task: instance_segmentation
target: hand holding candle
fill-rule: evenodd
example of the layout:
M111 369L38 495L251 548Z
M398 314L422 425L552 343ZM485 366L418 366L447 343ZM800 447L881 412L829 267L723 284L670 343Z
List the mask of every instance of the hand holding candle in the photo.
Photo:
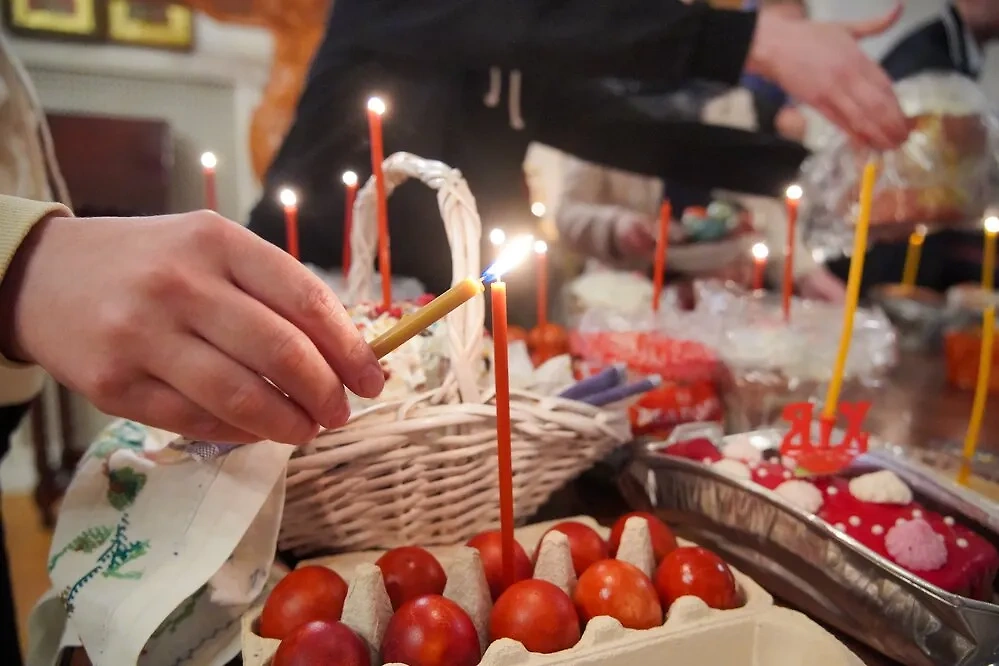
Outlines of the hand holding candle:
M752 287L754 291L763 289L765 271L769 254L769 250L765 243L760 242L752 245L752 253L754 262Z
M379 250L379 265L382 284L383 307L391 307L392 301L391 267L388 218L387 213L387 197L383 171L384 153L382 118L386 111L386 105L380 97L371 97L367 103L372 173L375 179Z
M795 184L787 188L786 195L787 221L787 235L785 243L785 257L783 281L782 304L785 320L789 322L794 282L794 252L796 244L796 226L800 201L803 194L802 188Z
M286 250L296 259L300 259L298 237L298 201L296 193L291 188L283 188L279 194L279 200L283 207L284 211L286 231Z
M356 173L348 170L342 176L342 181L345 187L345 203L344 226L342 257L342 263L343 275L345 280L349 272L351 263L351 237L352 231L353 209L355 199L358 185L358 177Z
M201 162L203 170L205 194L205 205L208 210L218 211L216 183L216 175L217 159L214 153L210 152L204 152L201 157Z

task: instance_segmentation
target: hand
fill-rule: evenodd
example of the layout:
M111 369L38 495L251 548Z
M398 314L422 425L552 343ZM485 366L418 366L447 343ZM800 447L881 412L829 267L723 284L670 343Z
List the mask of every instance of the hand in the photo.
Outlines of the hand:
M651 217L635 213L628 213L623 215L615 221L613 242L618 253L625 258L650 258L653 254L657 241L653 231L655 223Z
M806 275L798 281L798 290L803 298L833 303L842 303L846 297L846 288L844 283L824 267L820 267Z
M806 120L803 114L796 108L792 106L784 106L778 112L775 118L774 124L779 135L787 139L801 143L804 141L806 130Z
M199 439L241 443L267 439L289 443L305 443L317 434L319 424L331 428L344 424L350 414L344 384L360 396L374 397L383 389L384 379L379 364L333 293L296 260L238 225L207 211L150 218L47 219L36 226L19 250L0 288L0 321L14 323L0 331L0 353L44 366L59 382L85 395L102 411Z
M993 0L956 0L954 4L971 31L979 40L985 41L995 39L999 34L999 8Z
M857 39L879 34L894 25L903 11L900 3L890 14L874 21L838 24L815 22L792 17L784 12L764 9L759 12L756 31L747 62L747 71L764 76L780 84L791 97L815 108L860 144L882 150L892 149L904 142L909 132L909 125L898 102L887 74L860 49Z

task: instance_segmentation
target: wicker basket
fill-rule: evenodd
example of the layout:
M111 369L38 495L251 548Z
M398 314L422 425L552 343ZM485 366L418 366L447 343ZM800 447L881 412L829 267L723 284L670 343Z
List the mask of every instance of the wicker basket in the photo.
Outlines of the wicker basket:
M475 367L481 359L484 315L483 299L474 299L446 318L450 359L443 384L437 389L402 400L378 404L355 414L344 428L320 434L312 443L301 448L289 463L286 506L279 546L299 554L394 547L408 544L443 545L461 542L481 531L498 527L498 502L494 392L480 385ZM556 490L631 437L625 411L603 410L578 402L514 391L511 397L515 510L518 519L527 519ZM392 155L383 163L387 193L411 177L435 189L452 252L454 281L479 274L480 222L472 196L460 172L443 164L403 153ZM358 193L351 241L354 259L348 281L351 303L369 297L376 242L374 183L370 180Z

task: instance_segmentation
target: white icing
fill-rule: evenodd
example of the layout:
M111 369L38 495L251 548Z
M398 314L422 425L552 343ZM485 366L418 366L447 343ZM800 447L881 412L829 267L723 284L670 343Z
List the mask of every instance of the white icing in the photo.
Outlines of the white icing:
M714 460L710 457L705 457L702 459L702 463L707 464L711 464L713 461Z
M828 486L827 489L827 494L831 496L834 496L838 494L838 489L834 486Z
M712 468L725 475L734 478L742 480L747 480L751 479L751 470L743 463L735 460L727 459L723 459L712 464Z
M767 470L765 469L762 469L758 470L758 476L761 478L765 478L768 474Z
M911 503L913 499L912 491L895 473L888 470L883 470L856 477L849 482L849 488L852 495L860 501L883 504L892 504L903 505Z
M787 470L786 469L783 473L783 478L786 479L791 479L793 475L791 471Z
M737 440L724 447L722 451L723 456L727 458L750 463L758 463L762 461L763 457L762 451L748 441L744 440Z
M822 493L812 484L807 481L801 480L790 480L784 482L775 489L775 492L791 504L803 510L813 514L819 511L823 503Z
M968 542L966 539L962 538L957 538L956 543L958 547L963 549L968 547Z
M842 523L836 523L834 527L838 530L841 531L846 531L846 526Z
M884 528L880 525L873 525L871 529L872 534L876 535L880 535L884 533Z
M946 516L943 520L944 520L944 523L948 526L954 526L955 522L954 518L950 516Z
M850 516L848 520L849 524L852 526L856 527L860 525L861 523L861 519L857 516Z
M914 509L912 513L913 518L921 518L923 517L923 513L922 511L918 509Z
M905 522L905 519L900 517L900 518L897 519L895 523L896 525L900 525Z

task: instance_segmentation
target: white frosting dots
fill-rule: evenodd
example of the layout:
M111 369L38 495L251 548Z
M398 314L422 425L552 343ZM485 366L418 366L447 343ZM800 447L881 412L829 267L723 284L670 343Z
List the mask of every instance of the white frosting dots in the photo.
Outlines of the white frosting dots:
M891 504L904 505L913 502L913 495L911 489L894 473L888 470L883 470L856 477L849 482L849 489L852 495L860 501L883 504Z

